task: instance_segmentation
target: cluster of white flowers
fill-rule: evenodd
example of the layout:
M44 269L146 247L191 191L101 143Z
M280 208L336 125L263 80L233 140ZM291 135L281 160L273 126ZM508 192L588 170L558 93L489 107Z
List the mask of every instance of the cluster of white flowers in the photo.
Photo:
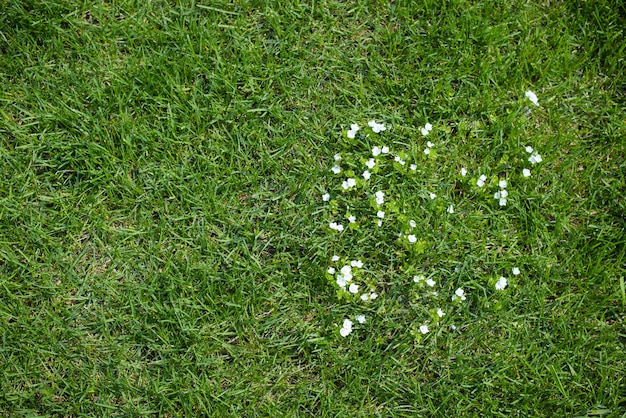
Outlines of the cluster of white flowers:
M356 194L350 193L351 198L357 199L369 197L372 210L369 214L359 213L360 205L347 204L345 218L350 224L348 230L358 230L362 219L371 219L379 226L393 227L393 222L399 222L403 225L397 233L399 243L405 248L415 248L422 253L427 242L419 240L419 233L413 230L418 226L415 219L407 220L405 213L406 208L398 207L393 194L387 195L390 190L381 190L379 178L376 178L383 168L393 166L395 170L403 172L417 171L417 163L407 164L408 154L392 152L388 145L380 145L371 147L371 156L360 161L363 165L362 178L366 181L354 179L354 160L347 156L346 163L340 154L334 155L334 164L331 171L336 174L342 173L341 165L345 163L347 176L341 181L341 189L348 191L356 187L358 191ZM326 269L329 279L336 287L339 298L351 301L371 302L379 297L375 291L376 281L369 278L363 267L364 263L359 259L349 261L334 254L331 260L333 264ZM438 291L447 287L446 280L442 281L440 290L432 272L428 273L429 277L423 274L414 274L413 281L421 291L428 289L424 296L440 302ZM347 138L354 139L358 132L365 141L373 134L378 134L388 129L385 125L372 120L367 123L367 127L362 130L357 124L352 124L347 132ZM437 306L430 310L430 320L425 320L415 331L414 335L426 335L446 314L442 308ZM351 318L345 318L339 332L343 338L351 334L355 323L362 324L366 322L365 315L359 314ZM501 178L498 182L499 189L493 195L502 207L506 206L509 195L507 180ZM463 287L458 287L451 296L452 302L461 303L467 300L467 295ZM491 282L496 291L503 291L509 284L507 277L501 276L497 281ZM438 201L431 204L439 210L445 209L451 215L455 214L455 205L450 202L443 205ZM541 155L528 146L524 149L532 155L528 160L532 165L542 161ZM330 200L332 191L322 193L322 201L331 203L333 213L337 215L337 203ZM487 172L475 179L477 187L481 188L488 184ZM344 225L333 220L329 225L330 229L339 232L345 231ZM420 130L423 136L428 135L434 127L428 123ZM429 155L435 144L427 140L424 154ZM437 190L425 192L431 200L437 199ZM538 106L536 96L531 92L526 92L527 97ZM468 176L468 169L464 166L459 169L461 177ZM530 177L530 169L524 168L522 172L523 177ZM517 267L512 268L513 277L519 275L521 270ZM394 164L388 164L387 156L393 157ZM367 191L370 179L373 190ZM359 224L357 219L352 210L359 216ZM337 196L348 196L345 192ZM453 325L449 325L452 330L457 328ZM444 194L443 201L448 198Z

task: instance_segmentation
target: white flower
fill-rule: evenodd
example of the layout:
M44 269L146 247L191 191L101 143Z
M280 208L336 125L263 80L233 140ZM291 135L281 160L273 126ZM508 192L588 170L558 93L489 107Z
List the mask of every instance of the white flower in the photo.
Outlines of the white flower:
M329 267L327 271L329 273L327 274L334 275L336 271L334 267Z
M502 206L506 206L507 202L507 199L505 198L500 198L499 201L499 205Z
M380 220L377 222L377 226L381 227L382 225L382 220Z
M362 175L365 180L369 180L371 176L371 173L367 170L365 170L362 174Z
M343 337L347 337L352 331L352 326L353 322L348 319L345 319L342 327L340 330L340 335Z
M394 159L394 161L398 162L401 165L405 165L405 161L404 161L398 156L397 155Z
M467 169L464 167L462 167L460 171L460 173L462 176L466 176L467 174Z
M428 135L429 132L430 131L425 128L422 128L421 130L421 134L424 136Z
M355 318L355 320L362 324L366 322L366 317L363 315L356 315Z
M534 92L533 92L529 90L525 92L525 96L536 106L539 106L538 99Z
M352 260L351 263L351 267L362 268L363 264L364 263L360 260Z
M528 161L532 164L540 163L542 160L542 159L541 155L535 152L529 157Z
M337 162L341 160L343 158L339 155L341 154L335 154L334 156L334 160Z
M438 314L439 318L442 318L444 315L445 317L445 314L441 308L438 308L437 311L437 316Z
M416 164L412 164L411 163L410 168L412 171L416 171L417 167L417 165Z
M346 190L350 188L351 187L350 184L349 180L351 179L348 179L342 182L342 188Z
M385 215L385 212L380 210L378 211L377 212L377 217L383 219Z
M507 285L507 279L504 277L500 277L498 281L496 282L495 286L496 290L503 290Z
M383 154L385 154L389 153L389 147L387 146L383 146L381 150Z
M377 298L378 297L377 293L373 292L369 295L370 300L373 300Z
M344 228L343 225L339 224L335 222L331 222L329 225L330 228L334 230L336 230L340 232L343 231Z
M452 214L454 213L454 209L453 205L450 205L447 210L448 213Z
M407 236L409 242L411 243L415 243L417 240L415 235L412 234Z
M353 283L349 285L349 292L353 294L359 293L358 292L359 286Z
M344 276L340 275L337 275L336 282L341 288L345 288L347 281Z
M372 150L372 155L375 157L381 154L381 150L378 146L374 146Z
M430 152L430 148L427 148L423 150L424 154L429 155L431 151Z
M331 197L329 193L325 193L327 194L322 195L322 200L326 202L330 200L330 196Z
M479 187L483 187L487 178L485 174L481 175L477 181L477 186Z
M517 267L513 267L512 270L512 274L515 275L519 275L520 273L520 269Z
M341 269L341 274L342 274L347 277L349 277L348 281L349 280L352 278L351 267L350 265L344 265Z
M431 131L432 129L432 125L430 123L426 123L424 128L428 131Z
M505 198L508 197L508 193L507 190L501 190L500 195L501 198Z
M420 332L423 334L427 334L429 331L429 329L427 325L423 325L419 327Z
M367 294L362 294L360 297L362 301L368 301L369 299L369 295Z
M525 168L524 168L522 172L524 177L530 177L531 175L531 171L529 169Z
M372 120L373 121L369 121L368 124L371 128L374 133L379 133L382 131L386 130L386 126L385 128L384 124L379 124Z
M376 164L375 160L372 158L371 158L364 164L370 169L372 169Z
M338 174L341 172L341 168L337 165L336 164L331 168L333 169L331 169L333 173Z
M538 163L542 162L542 158L540 154L536 153L535 156L535 161Z
M452 301L456 301L454 300L459 299L462 301L466 300L466 297L463 289L461 288L457 288L459 289L456 289L455 293L452 297Z
M409 224L412 228L415 228L417 225L415 220L411 220L410 219Z
M431 148L435 146L434 145L432 142L428 141L427 143L427 147Z
M332 261L334 262L339 261L340 257L336 255L333 255L331 258Z
M530 146L526 146L525 149L526 152L530 154L532 154L533 150L534 149Z
M350 223L354 223L356 221L356 217L354 215L350 215L348 218L348 219Z
M505 189L507 187L507 183L506 180L500 180L499 182L499 186L501 189Z
M350 129L347 133L347 136L352 139L355 138L356 134L356 133L359 129L359 126L356 124L352 124Z
M417 283L421 281L425 280L425 276L421 275L417 275L413 277L413 281Z
M436 194L431 192L429 195L430 199L433 200L438 196Z
M450 327L451 330L455 331L457 328L454 324L451 324Z
M427 285L431 287L433 287L437 284L436 283L435 281L431 279L427 279L426 282Z
M384 202L384 193L381 191L377 191L375 194L376 201L377 205L382 205Z
M495 192L494 195L494 199L500 199L501 195L501 192Z

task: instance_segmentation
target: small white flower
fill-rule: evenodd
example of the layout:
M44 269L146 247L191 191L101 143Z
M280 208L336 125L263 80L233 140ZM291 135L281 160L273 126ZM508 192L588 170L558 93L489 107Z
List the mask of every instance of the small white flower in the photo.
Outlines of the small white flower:
M341 172L341 168L337 165L334 165L331 170L332 170L333 173L338 174Z
M335 154L334 156L334 160L337 162L341 160L342 158L340 154Z
M410 168L412 171L416 171L417 167L417 165L416 164L412 164L411 163Z
M377 212L377 217L383 219L385 215L385 212L380 210L378 211Z
M415 220L411 220L410 219L409 224L412 228L415 228L417 225Z
M369 295L370 300L373 300L377 298L378 297L377 293L373 292Z
M356 134L359 129L359 126L356 124L352 124L350 129L347 133L348 138L352 139L355 138Z
M508 193L507 190L503 190L505 189L501 190L500 194L501 198L505 198L508 197Z
M519 275L520 273L520 269L517 267L513 267L512 270L512 274L515 275Z
M507 187L507 183L506 180L500 180L499 182L499 186L501 189L505 189Z
M359 293L358 292L359 286L353 283L349 285L349 292L353 294Z
M531 171L529 169L525 168L524 168L522 172L524 177L530 177L531 175Z
M462 301L466 300L466 297L463 289L461 288L457 288L459 289L456 289L455 293L452 297L452 301L456 301L454 300L459 299Z
M376 201L377 205L382 205L384 202L384 193L381 191L377 191L375 194Z
M381 154L381 150L378 146L374 146L372 150L372 155L375 157Z
M411 234L412 235L408 235L407 238L410 244L411 243L415 243L417 240L415 235Z
M367 294L362 294L360 297L362 301L368 301L369 299L369 295Z
M431 148L435 146L434 145L432 142L428 141L427 143L427 147Z
M429 155L431 151L430 148L427 148L423 150L424 154Z
M483 187L487 178L485 174L481 175L477 181L477 186L479 187Z
M451 330L455 331L457 328L454 324L451 324L450 327Z
M362 268L363 264L364 263L360 260L352 260L351 263L351 267Z
M525 149L526 152L530 154L532 154L533 150L534 149L530 146L526 146Z
M467 174L467 169L464 167L462 167L460 171L460 174L465 177Z
M430 199L433 200L438 196L436 194L431 192L429 195Z
M356 217L354 215L350 215L348 218L348 219L350 223L354 223L356 221Z
M424 136L428 135L429 131L429 129L428 131L425 127L421 129L421 134Z
M329 193L325 193L327 194L322 195L322 200L326 202L330 200L330 196L331 197Z
M431 279L427 279L426 282L427 285L431 287L433 287L437 284L436 283L435 281Z
M332 261L334 262L339 261L340 257L336 255L333 255L331 258Z
M502 206L506 206L507 202L507 199L505 198L500 198L499 201L499 205Z
M507 279L504 277L500 277L498 281L496 282L495 286L496 290L503 290L507 285Z
M451 214L455 213L454 212L454 208L453 205L451 205L447 208L447 212Z
M369 121L368 124L372 129L373 132L375 133L379 133L386 130L386 126L385 128L384 124L379 124L372 120L373 121Z
M347 189L351 188L355 186L356 186L356 180L353 178L347 178L342 184L342 188Z
M432 126L430 123L426 123L424 128L428 131L431 131L433 127Z
M535 156L535 161L538 163L542 162L542 158L540 154L536 153Z
M429 331L429 329L427 325L423 325L419 327L420 332L423 334L427 334Z
M377 226L381 227L382 225L382 220L380 220L377 222Z
M529 157L528 161L532 164L540 163L542 160L542 159L541 155L537 153L534 153Z
M425 280L425 276L421 275L417 275L413 277L413 281L416 283L420 282L421 281Z
M351 266L349 265L344 265L341 269L341 274L343 274L345 276L350 276L350 278L352 277L351 270Z
M525 96L536 106L539 106L538 99L535 93L529 90L525 92Z
M364 164L370 169L372 169L376 164L375 160L372 158L371 158Z
M438 308L437 310L437 314L439 318L441 318L446 315L445 314L441 308Z
M347 283L346 278L341 275L337 275L336 282L341 288L345 288L345 287Z
M359 322L360 324L364 324L366 321L366 317L363 315L356 315L355 318L355 320Z
M340 335L343 337L347 337L352 331L352 326L353 322L348 319L345 319L342 327L340 330Z
M383 154L385 154L389 153L389 147L387 146L383 146L381 150Z
M500 199L501 195L501 192L495 192L494 195L494 199Z
M336 271L334 267L329 267L327 271L329 273L327 274L334 275Z

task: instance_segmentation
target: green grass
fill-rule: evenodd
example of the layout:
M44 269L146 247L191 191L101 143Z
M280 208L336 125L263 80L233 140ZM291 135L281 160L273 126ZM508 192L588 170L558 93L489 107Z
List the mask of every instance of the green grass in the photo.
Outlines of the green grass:
M0 416L173 416L626 416L626 198L626 72L624 34L626 11L619 1L496 1L346 2L332 1L149 2L0 1L0 265ZM328 210L320 195L336 181L330 172L334 153L366 155L375 139L344 140L349 124L374 119L390 127L380 141L421 158L418 180L390 180L406 204L422 217L427 252L416 258L402 259L391 237L363 230L367 245L339 240L327 230ZM355 252L376 249L371 273L380 284L380 299L364 308L369 320L345 339L338 336L338 325L360 305L339 300L324 274L333 251L343 244ZM420 310L406 303L401 269L411 262L437 276L448 290L463 284L470 296L454 318L459 332L437 331L417 340L410 330L421 323ZM453 179L462 165L507 177L520 170L524 144L536 147L544 158L527 183L510 183L517 195L505 209ZM423 159L419 129L426 122L433 123L439 158ZM460 204L454 218L429 205L422 193L435 185L441 198ZM505 292L494 295L486 280L509 271L514 264L523 270ZM541 106L525 115L527 89L537 92Z

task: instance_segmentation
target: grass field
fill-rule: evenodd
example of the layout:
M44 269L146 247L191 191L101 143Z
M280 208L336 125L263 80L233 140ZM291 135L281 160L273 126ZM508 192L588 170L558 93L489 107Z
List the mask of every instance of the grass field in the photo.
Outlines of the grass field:
M382 1L136 1L0 1L0 417L363 416L626 417L626 9L619 0L571 1L462 0ZM379 297L365 302L338 287L329 269L357 259L365 263L353 280ZM374 147L388 145L391 153L378 155L371 179L360 176ZM509 196L504 207L494 196L505 179ZM530 164L527 145L542 155L541 163ZM385 132L367 132L371 119L385 125ZM380 208L371 202L377 189L386 193ZM436 283L433 288L412 279L422 274ZM457 288L463 288L467 300L450 300ZM346 318L353 321L352 333L339 332ZM359 184L344 190L340 184L353 176ZM342 233L328 228L333 221L347 225ZM346 134L353 123L361 127L353 139ZM500 276L508 279L505 289L494 288ZM537 107L524 94L529 90L537 94ZM476 184L481 173L487 177L483 188ZM428 122L434 128L426 135L420 131ZM334 175L335 153L342 172ZM370 214L384 208L385 218ZM412 233L419 243L403 240Z

